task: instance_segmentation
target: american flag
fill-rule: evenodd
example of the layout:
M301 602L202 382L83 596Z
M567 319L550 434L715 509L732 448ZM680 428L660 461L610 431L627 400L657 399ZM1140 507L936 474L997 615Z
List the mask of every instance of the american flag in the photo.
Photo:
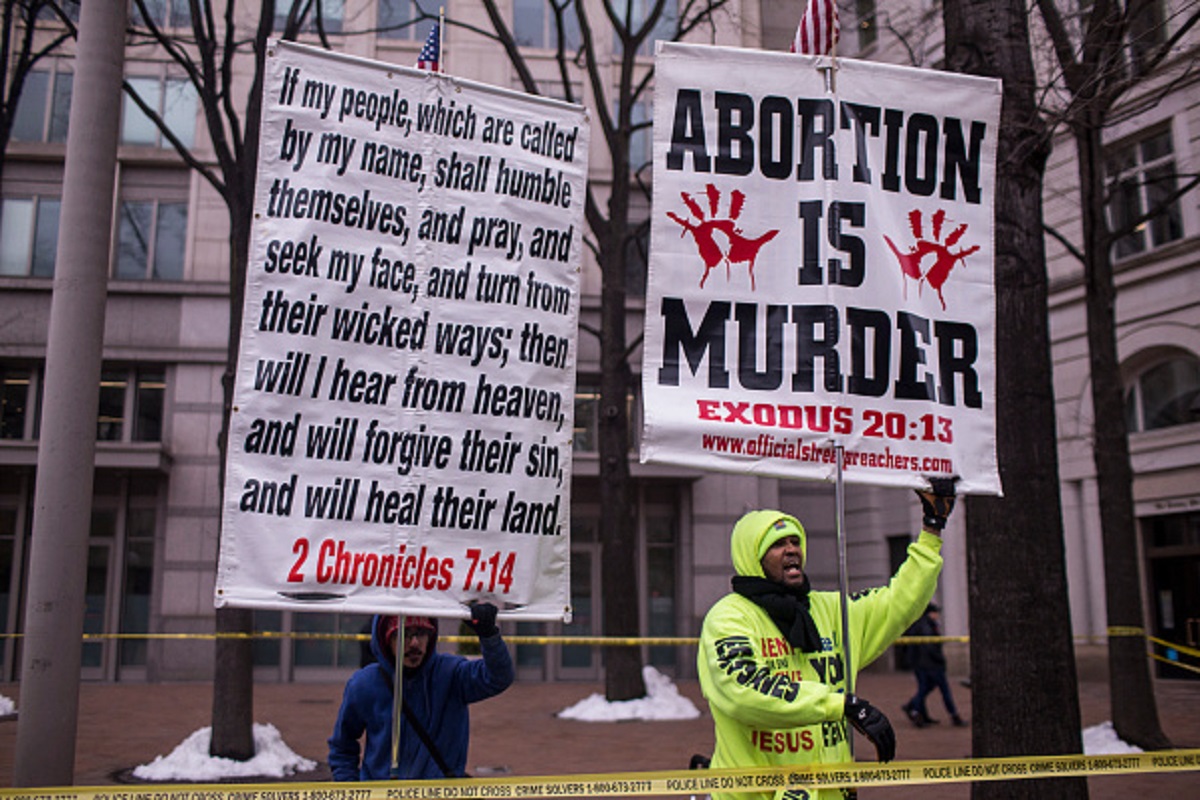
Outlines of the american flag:
M440 27L439 23L434 23L418 56L417 68L438 72L440 63L440 48L439 33Z
M792 47L792 52L811 55L831 55L835 45L839 38L840 28L837 8L835 0L807 0L806 9L800 20Z

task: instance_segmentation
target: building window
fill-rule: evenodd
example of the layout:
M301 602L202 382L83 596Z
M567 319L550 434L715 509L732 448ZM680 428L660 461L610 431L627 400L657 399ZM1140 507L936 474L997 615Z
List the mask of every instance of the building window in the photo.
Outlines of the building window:
M652 118L652 104L647 101L638 101L631 106L631 123L634 127L631 133L629 145L629 166L631 174L636 174L649 166L652 158L652 129L650 125ZM648 182L649 176L648 170L643 176ZM636 127L643 124L645 127Z
M293 631L298 634L317 634L312 638L297 637L294 643L294 663L296 667L328 667L357 668L361 665L363 654L359 641L345 637L359 634L371 617L357 614L293 614L292 619Z
M598 387L581 384L576 387L573 438L573 449L575 453L597 453L599 449L598 435L600 414L600 393ZM638 424L635 414L635 403L632 393L627 396L626 407L629 423L629 445L632 450L636 445L636 431Z
M0 209L0 275L12 276L53 277L61 203L58 198L5 198Z
M1109 215L1114 232L1125 232L1114 244L1114 256L1120 258L1142 252L1182 238L1183 230L1181 210L1177 200L1168 202L1168 198L1176 191L1176 170L1170 126L1156 129L1146 134L1108 148L1106 168L1110 187ZM1154 212L1149 220L1139 221L1143 215Z
M359 614L297 613L285 616L281 611L254 610L253 623L255 632L278 632L295 634L285 638L256 638L253 643L253 660L256 667L282 667L285 661L293 668L343 668L354 669L374 662L369 641L352 638L362 634L370 635L372 616Z
M58 9L62 10L71 21L79 23L80 6L81 0L59 0L57 4ZM56 21L60 19L58 14L50 3L41 6L38 12L38 20L47 21Z
M162 440L162 427L164 410L165 382L165 373L161 367L139 368L135 371L135 393L133 397L133 417L134 421L133 440L140 442L153 442Z
M598 390L581 387L576 388L574 408L573 450L577 453L593 453L598 452L598 433L597 429L600 395Z
M671 637L677 635L676 620L678 530L677 515L647 511L645 534L645 556L648 606L647 611L647 635L651 637ZM649 661L653 666L675 667L679 656L675 647L649 647Z
M645 298L648 275L648 259L650 232L648 219L631 227L631 232L625 246L625 292L627 298Z
M189 0L144 0L145 9L150 19L156 27L163 28L169 27L174 28L191 27L191 17L189 5ZM132 6L132 17L137 24L146 24L146 20L136 2Z
M582 82L576 81L569 81L569 86L560 80L535 80L536 92L539 96L575 103L581 102L583 94ZM514 75L511 87L519 92L523 92L524 88L519 77ZM568 88L571 93L568 97Z
M18 513L11 500L7 500L0 507L0 623L6 633L16 632L16 624L10 620L15 617L14 600L19 591L19 586L14 586L14 577L21 575L20 564L16 563L17 545ZM10 672L10 665L15 661L14 652L17 640L4 637L0 642L0 664L3 668L2 673L6 678Z
M391 39L422 42L426 40L435 21L431 18L418 19L421 13L414 0L380 0L377 6L377 32L380 37Z
M32 403L37 396L35 381L37 377L36 373L27 367L0 363L0 439L20 440L33 438L34 434L31 428L34 418Z
M1129 4L1129 9L1134 14L1130 17L1127 38L1131 72L1136 76L1144 75L1149 68L1148 59L1158 48L1166 42L1167 34L1163 5L1161 0L1150 0L1150 2Z
M195 88L189 80L180 78L146 77L132 77L127 79L128 84L145 103L156 112L172 133L184 146L191 147L194 143L197 100ZM123 99L124 104L121 127L121 143L127 145L163 147L173 147L163 135L158 127L127 94Z
M161 365L122 366L104 365L101 378L97 422L97 440L119 442L156 442L162 440L165 390L165 370ZM40 422L40 402L42 394L43 371L41 367L0 362L0 439L37 439Z
M125 519L125 554L122 579L123 587L119 617L120 634L144 634L150 632L154 558L154 546L157 518L156 510L157 486L154 478L131 476L128 480L128 498ZM147 660L147 640L143 638L131 638L120 641L119 660L122 667L146 665Z
M876 42L878 33L877 26L877 14L875 0L856 0L855 6L857 25L858 49L863 52Z
M120 203L117 242L117 253L114 275L116 279L143 280L182 280L186 249L187 203L124 200Z
M164 370L160 367L105 368L101 379L97 428L97 441L148 442L161 441L165 383Z
M556 50L559 42L558 24L554 15L545 0L514 0L513 34L518 46ZM568 0L562 5L563 46L564 50L570 52L578 50L582 41L576 10L572 0Z
M302 12L305 6L309 6L300 28L300 32L307 33L313 33L317 31L317 20L318 6L320 11L322 27L325 33L341 33L343 29L344 12L345 0L317 0L317 2L306 4L298 4ZM289 2L277 2L275 15L274 30L281 33L285 28L290 10L294 4Z
M1200 548L1200 512L1185 513L1152 517L1144 522L1149 530L1150 548L1177 548L1181 547Z
M1200 359L1190 355L1176 355L1155 363L1138 374L1126 391L1126 411L1127 427L1130 432L1148 431L1200 421Z
M656 41L673 41L677 35L679 24L678 4L673 0L668 0L663 4L662 11L651 32L639 47L637 54L644 56L653 55ZM629 11L626 28L637 30L644 22L648 14L653 10L656 0L632 0L626 7ZM620 40L614 40L614 52L619 52Z
M34 70L27 75L18 103L10 138L17 142L42 142L65 143L67 136L67 127L74 75L59 64L54 70Z
M281 663L282 640L277 638L256 637L252 641L252 659L255 667L279 667ZM278 632L283 630L283 612L275 610L254 609L252 613L252 624L254 632Z

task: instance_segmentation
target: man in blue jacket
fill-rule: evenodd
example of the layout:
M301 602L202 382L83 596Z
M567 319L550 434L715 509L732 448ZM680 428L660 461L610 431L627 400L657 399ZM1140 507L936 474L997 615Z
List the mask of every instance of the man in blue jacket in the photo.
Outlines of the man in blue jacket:
M398 779L433 779L464 776L469 742L469 704L500 694L514 681L514 667L496 623L497 608L488 602L472 605L472 618L468 623L479 637L482 660L436 652L437 628L428 617L405 617L403 643L398 644L398 619L394 616L376 616L372 623L371 647L376 661L356 671L347 682L342 703L329 743L328 761L335 781L380 780L391 778L391 745L393 702L397 649L401 653L404 705L411 711L401 721ZM413 727L411 719L423 730L424 736Z

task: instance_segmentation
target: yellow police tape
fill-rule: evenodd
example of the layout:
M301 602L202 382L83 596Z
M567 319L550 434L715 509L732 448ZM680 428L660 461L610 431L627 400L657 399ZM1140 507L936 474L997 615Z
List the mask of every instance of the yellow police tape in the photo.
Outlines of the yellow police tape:
M256 631L250 632L174 633L83 633L82 639L88 641L111 640L193 640L242 639L258 640L287 639L299 640L370 641L370 634L353 633L331 633L304 631ZM632 646L689 646L698 644L698 637L641 637L546 635L518 635L504 636L506 643L517 645ZM1144 628L1114 627L1107 629L1105 636L1082 635L1074 637L1076 641L1094 643L1106 638L1144 636L1150 641L1195 657L1200 657L1200 650L1195 649L1146 635ZM931 643L969 643L970 637L965 635L903 636L894 641L896 645ZM440 635L439 641L452 644L477 642L477 637L470 635ZM0 633L0 639L23 639L24 633Z
M1152 636L1147 638L1155 644L1178 651L1180 653L1193 657L1200 658L1200 649L1197 649L1178 644Z
M1145 635L1145 629L1141 627L1129 626L1109 626L1106 630L1106 635L1111 638L1116 637L1140 637Z
M257 631L251 632L178 633L83 633L81 639L88 641L115 640L216 640L220 639L243 640L271 640L276 639L350 641L368 642L371 634L354 634L344 633ZM699 637L629 637L607 636L530 635L504 635L506 643L517 645L609 646L696 646L699 641ZM903 636L895 640L896 645L931 643L969 643L970 637L965 635ZM439 642L454 644L476 643L479 639L473 635L439 635ZM1093 643L1107 637L1082 635L1074 637L1077 641ZM0 633L0 640L23 638L24 633ZM1168 644L1185 652L1186 648ZM1155 641L1154 637L1146 637Z
M0 800L405 800L475 800L479 798L608 797L692 795L715 792L738 793L823 788L948 783L1192 771L1200 770L1200 748L1146 753L910 761L884 764L856 763L744 769L717 769L553 776L492 777L435 781L381 781L349 784L284 782L261 784L148 784L136 786L72 787L0 789Z
M1185 670L1195 673L1200 674L1200 668L1181 662L1176 659L1166 657L1151 653L1150 655L1151 659Z

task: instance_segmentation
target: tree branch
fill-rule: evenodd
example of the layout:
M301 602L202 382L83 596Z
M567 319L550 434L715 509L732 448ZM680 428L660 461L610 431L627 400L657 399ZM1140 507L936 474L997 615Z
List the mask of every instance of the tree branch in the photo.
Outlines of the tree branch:
M1177 188L1157 201L1154 205L1119 228L1108 230L1108 242L1114 242L1134 232L1146 223L1156 218L1165 212L1183 196L1189 192L1200 183L1200 175L1192 175L1188 181L1182 186ZM1142 186L1156 184L1162 179L1140 182ZM1172 180L1180 176L1177 172L1167 177Z
M536 95L540 94L535 80L518 48L514 38L496 4L495 0L483 0L483 4L496 33L496 39L504 49L523 86L528 93Z
M1043 221L1042 227L1044 232L1049 235L1061 244L1068 253L1078 260L1081 264L1085 264L1085 254L1071 242L1059 231L1055 228L1048 225Z

